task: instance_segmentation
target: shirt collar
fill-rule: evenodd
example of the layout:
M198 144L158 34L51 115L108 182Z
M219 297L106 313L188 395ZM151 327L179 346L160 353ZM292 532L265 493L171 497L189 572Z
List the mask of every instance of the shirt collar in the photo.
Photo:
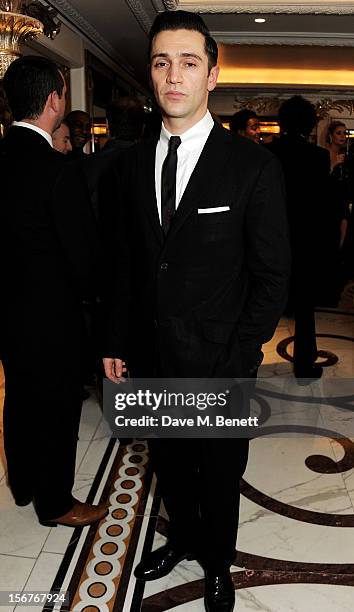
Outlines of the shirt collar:
M49 144L53 149L53 143L51 135L47 132L41 128L32 124L28 123L24 121L13 121L12 126L18 127L22 127L30 129L36 132L46 139Z
M214 121L208 109L203 118L188 130L180 135L181 141L181 146L187 150L192 151L205 142L206 138L209 134L214 125ZM165 127L162 122L160 137L160 141L167 149L169 140L172 135Z

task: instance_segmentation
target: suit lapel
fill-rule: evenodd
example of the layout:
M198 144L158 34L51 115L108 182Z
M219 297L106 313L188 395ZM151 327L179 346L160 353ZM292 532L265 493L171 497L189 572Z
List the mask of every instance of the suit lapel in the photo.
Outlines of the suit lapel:
M151 140L144 144L142 158L140 162L142 165L142 172L143 180L140 186L141 194L141 201L148 217L153 230L159 242L163 244L165 237L160 223L157 206L155 186L155 164L156 148L157 140Z
M216 193L219 183L219 177L222 172L231 153L228 136L225 130L215 123L188 183L176 212L169 232L165 242L169 242L176 234L189 216L198 207L198 203L203 201L215 201Z

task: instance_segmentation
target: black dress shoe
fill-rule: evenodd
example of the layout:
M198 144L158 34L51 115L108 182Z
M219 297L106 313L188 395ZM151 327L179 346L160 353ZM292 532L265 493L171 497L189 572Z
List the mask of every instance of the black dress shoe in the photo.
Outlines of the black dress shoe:
M176 565L185 559L190 560L196 558L193 554L185 550L175 550L169 543L163 546L150 553L148 557L140 562L135 569L134 574L137 579L148 581L158 579L169 574Z
M221 573L216 573L206 570L205 581L205 596L204 600L206 612L231 612L234 610L235 600L235 594L234 587L229 570L226 570Z
M297 380L298 384L303 386L308 385L312 383L314 379L320 379L323 373L323 368L319 365L315 364L311 366L306 368L294 368L294 373Z

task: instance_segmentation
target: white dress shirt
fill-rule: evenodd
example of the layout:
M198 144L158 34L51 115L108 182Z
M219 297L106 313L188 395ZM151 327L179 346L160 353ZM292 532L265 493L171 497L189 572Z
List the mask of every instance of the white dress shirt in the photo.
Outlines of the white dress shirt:
M44 130L32 124L22 121L13 121L12 126L18 127L22 127L33 130L45 138L52 148L53 148L53 143L52 138L50 134Z
M183 194L211 131L215 124L209 111L207 111L203 118L191 128L181 135L181 143L177 151L176 197L176 210L181 200ZM156 195L159 218L161 223L161 179L162 167L168 151L169 139L173 134L169 133L162 122L160 137L156 147L155 170L155 179Z

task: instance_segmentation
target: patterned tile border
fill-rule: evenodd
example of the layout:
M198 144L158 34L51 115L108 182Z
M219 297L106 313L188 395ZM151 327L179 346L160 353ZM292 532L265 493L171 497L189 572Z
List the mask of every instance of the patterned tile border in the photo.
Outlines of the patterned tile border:
M123 578L127 572L130 576L131 563L136 546L137 536L140 530L151 479L151 473L147 469L148 455L147 444L143 441L135 441L126 447L119 459L113 466L111 472L114 477L109 491L110 511L107 517L99 524L96 533L86 557L85 567L81 574L80 581L72 600L71 609L75 612L92 612L96 609L100 612L109 612L121 608L124 602L127 580Z

